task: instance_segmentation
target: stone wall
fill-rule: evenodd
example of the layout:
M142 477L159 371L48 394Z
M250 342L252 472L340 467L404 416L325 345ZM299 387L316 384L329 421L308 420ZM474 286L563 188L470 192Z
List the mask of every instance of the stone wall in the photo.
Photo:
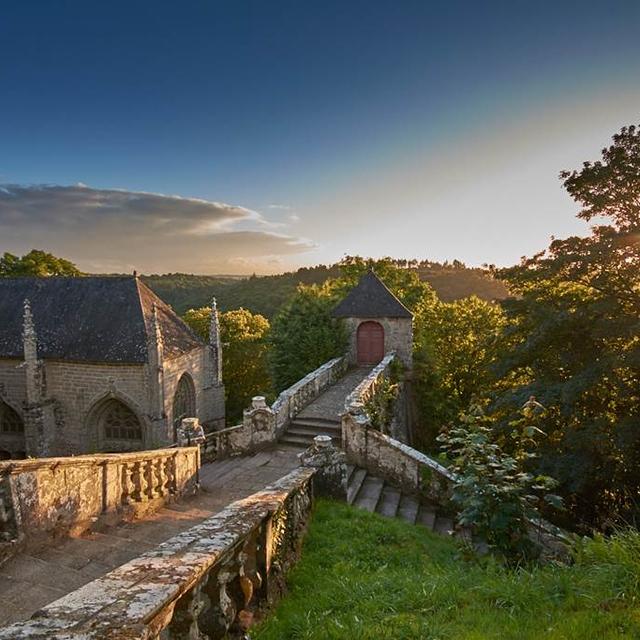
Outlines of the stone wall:
M344 321L346 325L349 337L348 352L347 358L350 364L357 364L357 327L364 322L371 321L379 323L384 328L384 347L385 353L395 352L400 359L407 368L412 369L413 343L413 322L411 318L346 318Z
M375 395L377 386L389 375L395 353L390 353L383 359L348 397L345 403L345 412L342 417L342 441L344 449L350 462L366 469L375 475L379 475L408 493L420 494L441 503L448 500L454 478L447 469L427 456L373 427L370 417L367 413L367 404ZM390 430L389 424L386 430Z
M29 620L0 629L0 640L32 639L99 640L108 639L148 640L164 638L206 638L217 640L230 631L239 638L250 624L255 612L273 602L282 593L286 572L297 558L312 506L312 469L299 468L262 491L230 505L215 516L161 544L156 548L43 608Z
M224 387L215 380L209 380L212 371L210 349L205 345L186 354L163 362L163 415L153 408L153 379L148 365L91 363L60 361L45 361L42 365L44 384L44 397L38 405L27 408L25 364L19 360L0 359L0 398L19 414L25 424L26 435L0 434L0 447L14 455L25 452L30 455L75 455L132 446L129 442L104 442L94 413L104 399L115 398L121 400L136 414L143 428L143 439L139 449L152 449L174 443L173 422L173 400L178 382L183 373L188 373L193 381L196 394L196 415L204 425L210 428L224 427Z
M21 361L9 359L0 359L0 400L8 404L25 422L24 405L26 401L26 394L25 373ZM7 451L13 456L26 454L26 447L25 436L22 434L6 434L0 433L0 449Z
M203 425L208 428L224 428L225 416L225 410L224 387L215 380L210 378L214 367L210 361L212 357L209 347L204 347L164 362L164 405L167 418L166 424L165 443L173 442L173 426L174 422L173 403L176 390L179 380L185 373L189 375L193 381L196 393L196 416Z
M230 435L229 441L231 448L234 452L243 452L255 450L274 443L281 437L290 421L308 404L345 374L347 366L346 358L341 357L330 360L281 393L271 407L267 406L263 397L258 396L253 399L252 406L244 411L243 418L243 428L235 431Z
M86 530L100 518L112 520L139 516L157 509L165 503L196 489L200 458L199 447L179 448L120 454L93 455L59 458L45 458L0 462L0 514L8 514L0 518L0 537L13 548L17 542L29 542Z
M119 398L134 411L142 423L144 436L141 448L152 448L163 442L153 431L149 415L149 392L144 366L130 364L116 365L50 361L45 361L46 395L57 402L61 413L60 418L55 426L56 433L48 435L52 444L49 454L68 455L95 452L101 450L101 442L98 426L92 415L92 410L103 400L109 397Z

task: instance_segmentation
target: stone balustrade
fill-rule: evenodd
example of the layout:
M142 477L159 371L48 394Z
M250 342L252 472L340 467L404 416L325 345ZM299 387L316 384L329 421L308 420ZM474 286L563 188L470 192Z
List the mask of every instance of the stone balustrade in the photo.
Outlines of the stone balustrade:
M283 591L285 572L297 558L311 510L313 469L300 467L260 492L231 504L218 514L168 540L154 549L43 608L29 620L0 629L0 640L37 639L60 640L125 639L130 640L224 638L228 632L235 637L241 636L250 624L255 612L277 598Z
M0 462L0 560L19 544L43 538L81 532L91 527L99 518L111 521L143 515L159 508L163 504L197 488L200 459L198 446L117 454L102 454L55 458L42 458Z
M253 397L252 406L244 411L243 418L243 429L236 431L230 436L229 441L231 450L237 453L255 450L276 442L280 437L289 423L301 410L345 374L347 367L347 361L345 357L331 359L281 393L271 406L267 405L264 397L260 396Z
M389 377L391 367L396 355L392 351L383 359L347 398L345 402L345 412L342 417L342 442L349 462L365 468L373 474L381 476L408 493L420 494L440 503L448 500L455 478L445 467L422 453L374 428L366 408L369 401L373 399L377 388L385 378Z

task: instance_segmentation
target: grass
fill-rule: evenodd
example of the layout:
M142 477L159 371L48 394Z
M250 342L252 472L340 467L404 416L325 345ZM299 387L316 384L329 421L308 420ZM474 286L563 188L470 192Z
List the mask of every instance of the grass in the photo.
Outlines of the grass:
M253 640L373 640L432 639L569 640L640 638L640 533L622 533L608 542L600 538L583 544L577 552L575 564L515 569L506 569L490 558L481 562L462 560L457 545L422 528L362 511L341 503L318 500L301 559L289 576L289 593L263 623L251 630Z

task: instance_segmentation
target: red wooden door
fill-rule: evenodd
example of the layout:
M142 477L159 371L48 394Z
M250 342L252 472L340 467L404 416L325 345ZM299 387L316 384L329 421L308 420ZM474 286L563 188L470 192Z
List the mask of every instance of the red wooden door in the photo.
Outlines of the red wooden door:
M378 322L368 321L359 325L357 332L357 358L358 364L363 365L376 364L382 360L384 356L384 329Z

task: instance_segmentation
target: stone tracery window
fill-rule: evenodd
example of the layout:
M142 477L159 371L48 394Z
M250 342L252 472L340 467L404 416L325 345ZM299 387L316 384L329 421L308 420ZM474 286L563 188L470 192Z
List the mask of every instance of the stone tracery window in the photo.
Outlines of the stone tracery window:
M195 417L196 410L195 395L195 388L191 377L187 374L183 374L178 383L174 397L173 404L173 419L174 425L179 424L182 419L186 417Z
M0 400L0 433L9 434L24 434L24 425L22 420L18 414L8 405Z
M123 403L115 399L108 401L101 413L100 423L105 439L112 440L142 441L142 427L137 417L133 411Z

